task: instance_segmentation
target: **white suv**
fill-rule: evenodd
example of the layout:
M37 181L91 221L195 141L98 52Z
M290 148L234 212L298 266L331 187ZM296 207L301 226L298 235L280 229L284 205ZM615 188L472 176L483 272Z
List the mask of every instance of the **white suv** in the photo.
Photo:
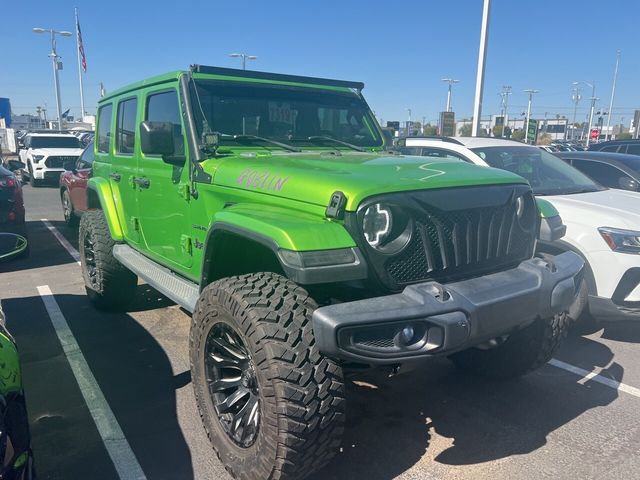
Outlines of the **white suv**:
M19 153L20 160L26 165L31 185L36 187L45 181L58 184L59 176L64 170L64 165L75 162L83 150L78 138L71 134L61 133L30 133L25 136L24 146Z
M640 319L640 193L605 188L553 155L539 148L518 142L494 138L478 137L461 137L441 139L417 138L401 140L399 148L402 153L429 156L439 156L446 155L477 164L505 169L521 175L529 181L536 195L550 202L558 211L566 228L566 234L562 239L552 242L539 242L537 249L540 254L555 254L565 251L573 251L581 255L585 261L585 277L580 294L569 312L572 317L586 323L596 317L600 320Z

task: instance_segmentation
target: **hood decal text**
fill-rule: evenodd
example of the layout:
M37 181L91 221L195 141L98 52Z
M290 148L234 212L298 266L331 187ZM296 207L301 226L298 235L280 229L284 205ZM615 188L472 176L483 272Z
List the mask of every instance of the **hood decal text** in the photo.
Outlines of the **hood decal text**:
M243 185L248 188L276 191L281 191L285 184L289 178L288 176L284 177L273 173L269 171L259 171L251 169L244 169L236 179L236 183L239 185Z

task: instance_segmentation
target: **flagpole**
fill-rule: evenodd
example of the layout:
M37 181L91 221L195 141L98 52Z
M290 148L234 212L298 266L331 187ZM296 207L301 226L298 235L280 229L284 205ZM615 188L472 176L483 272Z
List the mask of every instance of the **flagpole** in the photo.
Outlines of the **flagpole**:
M78 12L76 7L75 10L76 31L77 53L78 68L79 78L80 91L81 113L81 121L83 121L86 112L84 102L83 79L82 67L80 51L80 46Z

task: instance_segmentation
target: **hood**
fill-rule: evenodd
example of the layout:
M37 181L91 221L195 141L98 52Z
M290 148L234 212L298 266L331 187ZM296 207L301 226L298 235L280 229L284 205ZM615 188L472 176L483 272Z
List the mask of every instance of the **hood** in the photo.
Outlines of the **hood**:
M249 156L240 155L208 160L202 164L205 171L213 175L213 182L217 185L259 192L324 206L328 205L331 195L337 191L343 192L347 198L346 210L354 211L362 200L373 195L393 192L437 188L447 188L489 184L503 184L526 183L524 179L507 171L479 166L456 160L431 159L426 157L353 152L340 155L315 153L278 154L261 156L253 154Z
M37 149L32 149L31 151L33 155L56 156L78 156L82 154L83 150L82 148L39 148Z
M543 198L551 202L556 208L567 227L571 229L571 224L579 224L594 227L607 227L620 228L640 231L640 193L613 189L603 190L603 191L557 196L544 196Z

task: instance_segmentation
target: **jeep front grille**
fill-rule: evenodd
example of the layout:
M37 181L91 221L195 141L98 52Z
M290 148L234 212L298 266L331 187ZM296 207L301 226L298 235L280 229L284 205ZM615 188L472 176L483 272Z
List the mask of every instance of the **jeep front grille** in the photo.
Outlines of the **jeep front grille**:
M48 168L64 168L64 164L68 162L73 162L77 161L78 156L49 156L45 161L45 166Z
M399 290L407 285L429 280L446 281L478 275L512 267L529 258L533 253L537 231L537 211L534 198L529 187L521 185L471 187L401 193L383 196L368 200L359 210L357 225L362 225L362 210L373 203L388 203L402 207L402 211L411 216L412 228L411 239L403 250L393 255L383 254L367 244L360 231L358 244L365 253L369 264L383 285L392 290ZM518 219L517 197L522 197L524 210Z

